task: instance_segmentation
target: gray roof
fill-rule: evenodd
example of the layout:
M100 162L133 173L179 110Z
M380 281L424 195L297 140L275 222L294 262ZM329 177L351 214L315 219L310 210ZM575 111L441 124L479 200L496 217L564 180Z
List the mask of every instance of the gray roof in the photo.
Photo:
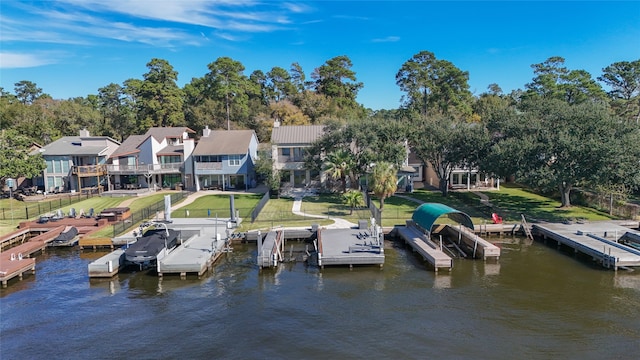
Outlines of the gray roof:
M182 138L184 132L191 133L195 133L195 131L187 127L153 127L146 132L145 137L151 136L155 138L159 142L166 138Z
M78 136L65 136L43 147L40 152L45 156L98 156L103 155L108 148L107 141L120 145L119 142L109 137L103 136L82 137ZM102 145L97 140L106 140Z
M256 136L254 130L218 130L216 131L212 131L208 137L202 137L196 146L193 152L193 155L234 155L245 154L248 152L252 137Z
M276 145L287 144L311 144L321 137L324 131L324 125L297 125L295 126L284 126L274 127L272 131L271 142Z
M130 135L116 150L111 156L111 158L115 158L140 152L138 148L147 137L146 135Z
M182 145L169 145L157 152L157 155L180 155L184 153L184 146Z

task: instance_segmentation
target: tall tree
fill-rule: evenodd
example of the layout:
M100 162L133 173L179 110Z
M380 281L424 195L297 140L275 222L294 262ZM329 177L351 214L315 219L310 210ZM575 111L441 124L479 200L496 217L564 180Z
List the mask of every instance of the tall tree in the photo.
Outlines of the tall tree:
M151 127L160 127L181 126L185 125L183 107L183 95L182 91L176 84L178 74L166 60L154 58L147 64L148 72L144 74L144 78L139 89L139 106L140 112L138 130L141 134Z
M14 84L15 96L21 103L26 104L31 104L39 97L43 94L42 89L38 87L35 83L26 80L22 80Z
M231 122L232 104L240 111L247 111L247 79L243 72L246 68L241 63L228 57L221 57L208 65L210 72L205 75L205 79L208 88L211 92L210 97L223 101L225 108L225 113L227 124L227 129L230 130L231 126Z
M289 99L297 92L294 83L292 82L290 74L284 69L280 67L274 67L266 74L267 80L267 89L268 87L269 100L278 102L284 99Z
M396 75L396 83L405 94L403 98L404 107L418 111L423 116L435 114L451 114L466 115L470 114L471 93L469 92L468 77L468 72L460 70L449 61L437 59L434 54L428 51L421 51L403 64Z
M632 62L627 61L617 62L603 68L603 74L597 79L603 82L611 88L609 95L613 102L612 106L616 110L618 114L625 118L635 120L636 123L640 123L640 59Z
M396 166L388 162L382 161L375 164L372 173L372 179L373 183L371 189L376 196L380 199L380 211L383 211L384 207L384 202L386 198L394 194L397 190L397 170Z
M325 95L330 98L336 99L340 107L353 107L357 105L356 101L357 93L363 86L362 82L357 82L356 73L351 69L352 63L349 57L342 55L328 60L321 66L314 70L312 77L315 81L315 90L319 93Z
M604 100L606 94L599 84L593 80L590 74L584 70L570 70L564 66L565 59L558 56L554 56L541 63L531 65L536 76L533 78L532 82L525 85L527 90L526 94L528 97L537 96L547 99L556 99L564 101L571 104L581 103L587 101Z

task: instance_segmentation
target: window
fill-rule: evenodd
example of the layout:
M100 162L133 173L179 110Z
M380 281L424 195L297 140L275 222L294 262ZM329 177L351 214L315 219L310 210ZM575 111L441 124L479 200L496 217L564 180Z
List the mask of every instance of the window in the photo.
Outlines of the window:
M282 151L282 156L290 156L290 148L283 148L281 149Z
M229 155L229 166L239 166L241 165L241 161L243 157L242 155Z
M48 173L56 173L58 174L63 173L65 174L69 172L69 161L64 157L55 156L57 157L52 157L46 160L47 170Z
M178 163L182 162L181 156L179 155L168 155L164 156L159 156L160 163L163 164Z

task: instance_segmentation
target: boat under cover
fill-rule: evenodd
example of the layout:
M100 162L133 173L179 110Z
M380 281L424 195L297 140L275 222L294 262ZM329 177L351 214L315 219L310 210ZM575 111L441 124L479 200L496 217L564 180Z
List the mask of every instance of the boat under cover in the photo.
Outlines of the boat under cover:
M125 251L125 261L130 264L134 264L142 266L150 265L156 261L158 256L165 248L169 250L177 246L179 232L171 229L151 229L146 231L142 237L138 238L136 242L130 245Z
M66 226L64 230L53 240L49 244L49 246L73 246L77 243L79 239L78 230L75 226Z

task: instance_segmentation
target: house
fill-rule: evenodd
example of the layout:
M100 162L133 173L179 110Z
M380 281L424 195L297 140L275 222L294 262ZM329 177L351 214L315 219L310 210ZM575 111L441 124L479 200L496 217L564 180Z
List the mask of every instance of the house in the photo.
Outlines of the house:
M87 191L102 191L104 186L107 182L107 161L111 155L121 144L117 141L107 136L91 136L88 130L84 129L79 131L79 136L65 136L37 150L42 154L47 166L40 177L35 178L35 185L41 188L46 192L54 193L68 191L74 192Z
M256 134L253 130L211 130L206 126L193 154L194 162L194 173L196 190L207 189L219 189L223 190L234 189L247 189L256 185L255 176L255 163L257 159L258 141Z
M110 156L111 164L107 166L110 188L114 189L159 188L176 188L181 186L190 187L194 186L191 155L195 147L195 140L190 136L196 132L186 127L152 127L143 135L131 135Z
M499 188L499 179L494 178L480 172L477 168L467 169L457 167L452 170L448 186L452 189L465 189L469 190L473 188ZM424 187L439 188L440 181L431 163L424 164L421 160L417 158L412 151L408 157L408 165L416 169L416 173L412 176L412 180L420 187Z
M320 173L306 168L304 160L305 149L308 148L324 134L324 125L311 125L281 126L276 122L273 128L271 137L272 151L272 158L274 162L274 168L280 172L282 181L296 187L308 186L312 181L321 181Z

